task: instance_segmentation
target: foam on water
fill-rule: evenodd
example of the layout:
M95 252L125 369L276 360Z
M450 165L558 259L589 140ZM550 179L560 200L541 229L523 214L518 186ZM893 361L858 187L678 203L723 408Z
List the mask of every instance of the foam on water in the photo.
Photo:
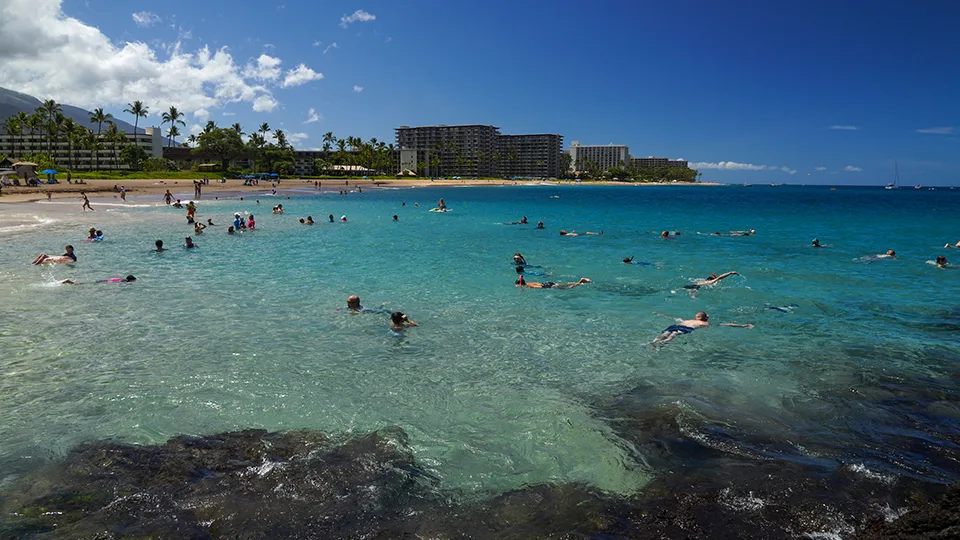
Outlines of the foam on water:
M957 230L957 192L892 193L878 190L691 188L605 188L554 186L537 189L508 188L372 190L342 196L327 193L282 200L287 214L275 215L252 198L199 202L198 218L219 224L194 238L199 250L177 247L194 231L183 222L184 211L151 204L116 205L116 215L71 214L55 223L5 238L0 255L0 317L13 322L0 333L0 426L0 465L16 465L26 454L48 459L85 440L104 438L154 444L180 433L199 434L254 427L362 434L392 424L407 431L416 459L440 479L443 488L462 493L492 493L541 482L581 481L617 493L635 492L652 474L638 450L620 439L607 419L594 416L594 401L642 386L651 409L680 402L686 415L685 434L723 452L766 459L856 456L866 472L958 479L954 468L890 448L890 457L866 450L866 440L899 430L905 404L892 403L900 389L884 381L891 375L910 391L943 388L936 417L945 434L957 428L950 393L955 391L960 288L950 272L931 272L925 263ZM717 322L755 323L756 329L708 328L679 337L658 351L644 347L670 323L653 312L688 318L703 309ZM555 282L591 277L595 283L570 290L517 289L510 258L517 250ZM387 315L336 313L348 294L359 294L366 305L404 311L420 324L399 340L387 334ZM79 263L39 269L28 264L40 252L59 252L65 242L77 247ZM258 231L224 235L235 211L258 215ZM680 286L729 269L743 273L689 295ZM51 287L61 279L87 281L136 274L138 283ZM899 256L892 264L861 264L855 258L893 248ZM87 224L105 229L104 243L81 243ZM702 236L687 231L751 230L750 237ZM604 236L559 237L558 229L604 230ZM446 215L427 212L441 196L457 211ZM667 242L643 232L666 229L685 233ZM742 438L743 433L782 443L788 450ZM620 262L630 254L657 266L638 267ZM818 250L807 247L814 236L836 247ZM349 215L349 223L325 223L327 214ZM156 238L164 239L168 252L150 252ZM319 221L310 228L297 222L309 214ZM502 225L528 215L530 226Z

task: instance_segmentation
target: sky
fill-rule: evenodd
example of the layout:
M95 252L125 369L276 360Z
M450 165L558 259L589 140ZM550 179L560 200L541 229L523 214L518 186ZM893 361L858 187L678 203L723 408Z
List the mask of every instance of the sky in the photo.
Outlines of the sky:
M239 122L249 134L262 123L284 130L297 149L320 148L324 132L394 142L394 128L403 125L493 124L506 134L560 133L568 143L629 145L631 155L686 159L703 173L703 180L737 183L880 185L893 181L896 162L902 185L960 185L960 37L960 2L941 0L914 2L875 0L776 2L767 1L491 0L480 2L425 0L190 0L156 2L103 0L0 0L0 86L84 108L100 107L132 123L123 110L134 99L147 103L152 116L139 124L158 125L160 113L172 105L187 113L186 133L197 133L209 119L225 127Z

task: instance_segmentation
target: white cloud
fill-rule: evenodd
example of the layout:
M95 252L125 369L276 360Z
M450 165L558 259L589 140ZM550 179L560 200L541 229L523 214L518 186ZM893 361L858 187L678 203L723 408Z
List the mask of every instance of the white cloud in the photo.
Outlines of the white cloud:
M271 43L266 43L262 46L265 48L275 49L275 45Z
M848 172L860 172L863 170L859 167L849 165L845 167L841 170Z
M134 12L132 15L133 20L137 26L144 27L149 27L160 22L161 18L156 14L148 11Z
M345 15L341 18L340 27L347 28L351 23L358 22L368 22L376 19L375 15L362 10L358 10L349 16Z
M918 133L933 134L950 135L955 133L955 128L951 127L935 127L931 128L918 129L916 130Z
M850 125L833 125L828 129L835 130L859 130L859 127Z
M288 141L292 146L296 147L298 143L299 143L308 138L308 134L300 132L293 132L285 134Z
M252 109L256 112L272 112L278 103L271 95L261 95L254 99Z
M228 47L185 49L181 40L166 48L137 41L113 40L99 29L64 13L61 0L3 0L3 15L0 19L0 77L5 87L46 99L87 108L121 108L133 100L141 100L156 114L173 104L188 115L203 109L208 112L232 103L246 103L260 111L270 111L278 105L272 91L282 83L281 60L264 54L247 65L236 60Z
M296 68L287 71L281 86L285 88L290 87L299 86L311 81L322 79L324 77L322 73L316 72L303 64L299 64Z
M387 36L389 37L385 38L384 43L390 43L392 41L392 37Z
M827 169L828 168L821 166L815 167L815 170L818 171L823 171Z
M211 115L208 110L202 108L193 112L193 116L199 120L204 121Z
M316 39L313 43L314 48L315 47L318 47L322 45L324 43L317 40Z
M307 120L302 123L306 124L317 122L321 120L321 115L318 114L314 108L310 108L308 112L308 116Z
M359 93L363 91L364 89L364 87L356 85L354 85L353 88L354 92Z
M222 111L222 116L228 117L230 116L234 116L237 114L233 112L224 111L223 113Z
M282 71L279 66L282 62L279 58L273 57L266 54L262 54L257 58L256 65L248 64L244 69L244 76L267 81L273 81L279 78Z
M791 175L796 174L797 171L793 169L789 169L791 168L784 166L780 168L780 170L787 173Z
M688 164L689 167L696 169L708 169L731 170L747 170L751 171L772 170L776 170L778 167L771 166L740 163L729 161L722 161L720 162L693 162Z
M337 43L333 42L332 44L328 46L323 50L323 54L327 54L331 49L335 49L339 48Z

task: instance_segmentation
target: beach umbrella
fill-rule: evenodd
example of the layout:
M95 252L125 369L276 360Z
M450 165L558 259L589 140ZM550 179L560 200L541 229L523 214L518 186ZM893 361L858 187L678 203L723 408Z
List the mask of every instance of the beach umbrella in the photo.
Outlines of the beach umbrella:
M59 173L55 170L51 169L47 169L39 172L42 174L55 175Z
M271 177L278 177L279 175L275 173L272 173L268 175Z

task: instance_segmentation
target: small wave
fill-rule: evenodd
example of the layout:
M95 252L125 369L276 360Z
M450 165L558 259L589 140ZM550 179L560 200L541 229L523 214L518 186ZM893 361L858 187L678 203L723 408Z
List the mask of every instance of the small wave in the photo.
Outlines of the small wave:
M37 221L30 223L21 223L14 225L0 225L0 234L19 232L48 226L58 222L60 220L49 218L44 218L37 216L32 217Z
M885 475L872 471L862 464L854 464L846 466L848 469L866 478L886 484L890 484L894 482L894 477Z

